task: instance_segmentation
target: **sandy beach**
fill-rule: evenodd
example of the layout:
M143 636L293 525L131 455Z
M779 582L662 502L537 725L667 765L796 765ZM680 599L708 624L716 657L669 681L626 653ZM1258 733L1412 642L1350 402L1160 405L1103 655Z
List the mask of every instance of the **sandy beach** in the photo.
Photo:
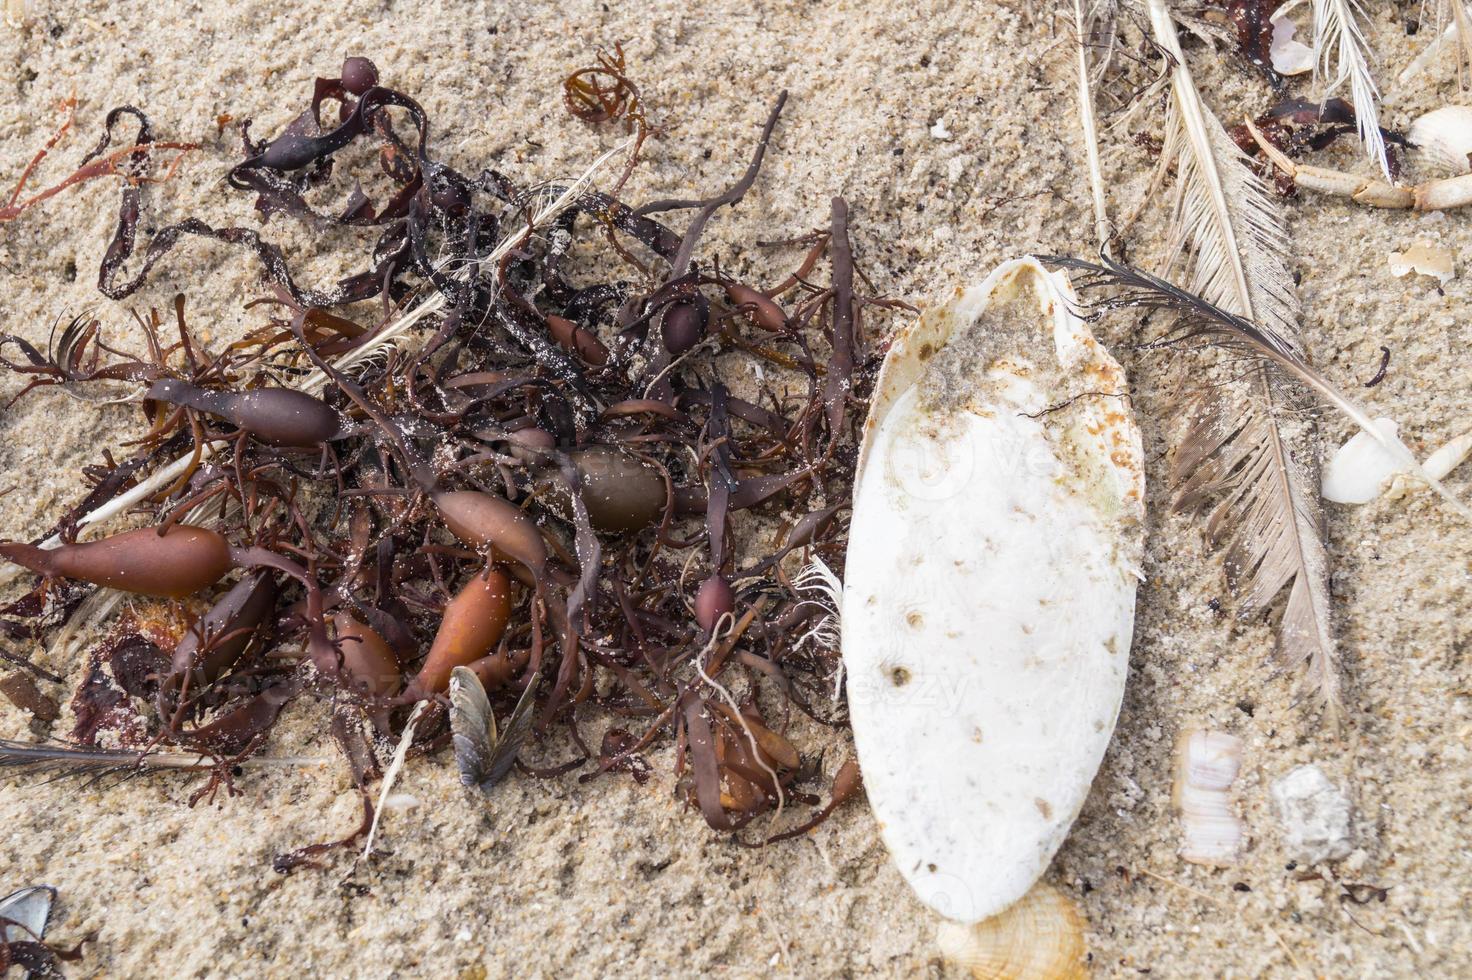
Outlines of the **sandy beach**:
M922 306L1021 253L1088 255L1095 245L1069 33L1030 3L561 3L379 3L338 8L260 0L119 4L10 0L0 32L0 187L8 187L59 121L58 102L77 97L76 129L39 171L43 184L69 173L115 104L144 108L162 138L201 143L173 180L149 191L149 228L195 215L216 224L256 225L251 198L224 185L240 141L218 118L251 119L256 136L279 131L348 53L372 57L387 83L416 96L437 120L439 154L465 173L493 164L527 182L574 176L623 134L577 121L562 107L561 79L617 40L660 128L623 196L634 201L717 190L739 175L776 93L791 93L760 179L743 203L712 221L704 247L751 280L777 282L797 255L752 247L824 226L833 194L848 198L859 262L880 291ZM192 781L166 776L107 785L0 778L0 894L42 882L60 891L49 937L64 947L89 938L73 976L899 976L961 977L934 945L936 922L890 863L866 802L851 802L810 835L760 850L736 847L675 796L669 747L654 755L651 781L510 778L487 799L464 792L447 753L406 766L371 863L336 854L323 871L273 872L274 855L350 831L359 818L358 795L325 733L326 708L303 700L273 735L268 754L322 757L320 766L247 772L239 796L189 808ZM1090 969L1096 977L1454 976L1472 963L1472 854L1462 822L1472 798L1472 529L1427 493L1355 507L1325 505L1335 628L1347 676L1345 726L1333 732L1273 660L1273 624L1234 617L1221 567L1193 517L1172 513L1166 483L1167 354L1136 350L1138 318L1120 314L1095 328L1130 374L1149 464L1148 536L1127 694L1114 739L1082 813L1047 875L1087 917ZM1472 211L1401 214L1304 193L1286 204L1306 342L1319 369L1400 426L1407 445L1424 455L1467 426L1470 272L1448 282L1391 275L1386 255L1424 241L1472 263ZM167 309L181 290L202 338L223 343L261 324L259 266L243 252L196 240L173 251L136 296L117 304L98 294L95 274L116 222L117 185L97 180L0 226L0 329L44 346L54 322L90 309L119 345L136 347L129 310ZM101 405L47 389L0 412L0 538L29 539L84 493L80 468L145 431L136 405ZM1184 863L1170 798L1174 739L1193 724L1237 734L1246 747L1232 799L1250 838L1240 865L1219 871ZM1316 763L1353 803L1353 853L1329 869L1339 881L1386 888L1384 900L1358 906L1293 862L1269 793L1273 782L1304 763ZM1395 128L1444 103L1463 101L1449 58L1403 87L1394 78L1426 42L1404 29L1417 4L1371 3L1370 41L1382 60L1385 125ZM1188 53L1214 109L1233 121L1273 98L1259 74L1197 45ZM1154 164L1146 149L1111 137L1105 167L1113 211L1133 209ZM329 282L351 269L287 219L266 226L307 282ZM851 737L796 718L790 737L830 774L852 750ZM1151 207L1132 232L1137 262L1159 255L1168 213ZM48 730L0 700L0 738L67 733L68 714ZM65 704L84 664L24 650L68 682L41 686ZM1319 165L1369 172L1352 139L1314 159ZM570 749L554 737L527 750L539 766L564 761ZM1323 415L1320 433L1330 449L1352 434L1342 418ZM1393 353L1384 382L1367 389L1384 345ZM1472 496L1466 467L1447 482L1464 500ZM24 382L0 375L0 402Z

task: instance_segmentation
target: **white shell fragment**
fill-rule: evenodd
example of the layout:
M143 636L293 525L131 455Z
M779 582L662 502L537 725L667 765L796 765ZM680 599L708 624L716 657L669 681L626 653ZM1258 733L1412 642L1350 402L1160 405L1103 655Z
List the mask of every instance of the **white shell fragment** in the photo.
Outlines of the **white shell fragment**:
M1389 479L1400 469L1400 464L1369 433L1360 430L1329 458L1322 470L1322 493L1325 499L1338 503L1363 504L1378 497ZM1393 419L1382 417L1374 419L1375 426L1392 438L1397 438L1398 425Z
M895 341L883 365L871 406L857 472L841 625L852 725L868 796L894 861L924 903L948 918L971 923L996 914L1025 894L1048 864L1082 805L1116 723L1128 666L1143 518L1143 457L1123 372L1071 310L1073 295L1067 279L1026 258L1012 261L926 315Z
M974 980L1086 980L1084 921L1073 902L1059 890L1040 883L1000 915L971 926L944 921L938 929L937 942L943 957L969 970Z
M1460 105L1449 105L1425 114L1414 121L1407 133L1407 140L1415 147L1428 165L1456 174L1472 173L1472 106Z
M1315 54L1313 48L1295 39L1298 24L1282 13L1275 13L1270 19L1273 31L1270 43L1269 57L1273 70L1282 75L1289 76L1307 73L1313 70L1315 65Z
M1243 747L1240 739L1223 732L1194 729L1183 733L1178 742L1172 799L1181 821L1183 840L1179 855L1188 862L1215 867L1226 867L1238 863L1244 835L1242 824L1232 809L1228 790L1239 772Z
M0 918L15 924L0 927L0 941L9 943L37 941L44 937L52 905L56 896L56 889L44 885L24 888L0 899Z
M1322 493L1325 499L1343 504L1364 504L1384 494L1391 499L1398 499L1425 485L1419 476L1406 472L1398 462L1362 430L1351 438L1331 456L1322 471ZM1472 454L1472 429L1452 439L1428 457L1421 468L1434 479L1441 480L1453 471ZM1377 427L1393 437L1399 428L1394 420L1382 417L1374 420Z
M1289 855L1296 860L1310 864L1346 858L1354 847L1350 824L1351 805L1342 791L1315 765L1303 765L1273 783L1272 793L1284 831L1284 843Z
M1407 276L1413 272L1438 279L1443 286L1455 277L1454 253L1449 249L1419 243L1408 248L1405 252L1391 252L1388 256L1388 263L1391 273L1399 278Z

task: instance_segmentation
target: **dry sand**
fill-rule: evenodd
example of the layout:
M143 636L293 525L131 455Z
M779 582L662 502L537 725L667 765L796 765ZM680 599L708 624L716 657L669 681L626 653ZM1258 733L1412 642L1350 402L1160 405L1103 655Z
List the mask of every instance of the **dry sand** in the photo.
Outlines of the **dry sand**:
M619 137L568 117L557 83L601 44L621 39L664 131L628 194L636 199L722 186L739 172L769 102L783 86L792 92L768 165L747 202L712 225L710 245L768 282L789 269L792 257L759 255L748 243L822 225L833 192L851 200L862 263L883 290L921 302L1025 250L1086 252L1092 235L1069 48L1028 3L692 3L290 4L278 1L120 4L9 0L20 24L0 29L0 181L9 182L51 128L58 99L79 96L79 131L57 158L75 159L115 103L146 107L163 135L204 143L178 180L152 195L156 225L185 214L248 225L251 203L220 180L238 146L216 116L255 117L257 135L278 129L346 52L373 56L388 82L420 97L440 124L439 152L465 172L489 163L528 179L574 174ZM415 803L386 817L383 854L369 866L278 876L271 856L348 829L358 804L342 765L247 776L242 797L188 809L186 781L162 779L107 788L0 781L0 891L47 881L62 894L51 935L64 944L92 935L76 975L634 976L655 974L958 975L935 955L932 921L888 862L867 805L850 805L810 837L758 852L732 846L674 800L665 757L651 783L509 780L489 801L467 798L445 758L410 764L397 790ZM1213 612L1223 576L1191 520L1170 514L1156 491L1129 690L1113 744L1082 815L1047 876L1081 904L1096 976L1294 976L1285 944L1306 974L1445 977L1469 968L1472 861L1462 823L1472 799L1468 561L1472 532L1428 497L1328 511L1337 629L1350 675L1348 727L1337 737L1294 700L1293 679L1273 675L1271 627ZM1382 343L1394 352L1386 382L1359 394L1425 450L1466 424L1469 273L1445 287L1391 277L1385 255L1420 240L1447 246L1472 263L1470 214L1399 215L1306 196L1288 204L1308 342L1325 372L1350 387L1373 374ZM122 337L127 314L187 291L193 318L218 340L257 323L241 302L260 293L256 265L240 253L197 241L177 251L129 305L102 301L92 283L113 219L116 189L92 184L0 229L0 326L41 343L58 316L90 307ZM136 408L95 406L47 391L0 415L0 515L0 535L25 538L49 524L79 489L78 468L138 431ZM1245 739L1245 768L1233 792L1252 839L1240 868L1218 872L1183 864L1169 804L1171 743L1182 726L1205 721ZM1356 852L1338 874L1390 889L1383 905L1343 906L1326 884L1295 881L1268 798L1272 780L1311 760L1347 789L1355 805ZM1160 361L1125 346L1134 325L1122 317L1102 327L1134 375L1156 490L1162 485ZM1214 104L1236 114L1269 98L1259 78L1194 54ZM1457 96L1446 63L1386 102L1392 127ZM1419 47L1390 5L1375 2L1373 39L1391 78ZM1110 162L1114 209L1138 200L1150 159L1130 148ZM331 755L305 705L270 752ZM799 730L805 751L826 750L830 770L851 748L846 735ZM27 736L27 719L0 702L0 736ZM284 220L269 227L292 255L304 241ZM331 258L306 266L317 283L340 272ZM1325 154L1331 166L1364 167L1348 148ZM1332 417L1322 428L1336 444L1349 433ZM79 663L46 663L75 682Z

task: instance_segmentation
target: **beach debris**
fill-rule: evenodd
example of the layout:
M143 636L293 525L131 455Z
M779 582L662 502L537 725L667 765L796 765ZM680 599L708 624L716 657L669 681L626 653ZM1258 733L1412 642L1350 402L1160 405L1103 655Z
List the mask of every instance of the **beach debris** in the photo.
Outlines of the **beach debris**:
M1297 163L1271 143L1251 119L1244 121L1247 130L1267 158L1300 189L1349 198L1357 203L1382 209L1414 209L1420 211L1448 210L1472 204L1472 173L1464 173L1458 176L1428 180L1410 187L1339 171Z
M0 940L6 943L43 940L49 920L51 908L58 894L54 888L45 885L22 888L0 900Z
M1065 276L1050 273L1031 257L1005 262L987 277L926 314L893 341L877 382L858 464L842 601L841 632L852 726L866 790L893 859L922 901L947 918L977 923L1022 897L1044 871L1082 805L1113 730L1126 682L1143 527L1143 455L1123 372L1072 311L1076 300Z
M1308 865L1347 858L1353 849L1350 801L1317 765L1309 764L1297 767L1273 783L1271 789L1283 831L1284 848L1292 859Z
M1423 6L1423 11L1431 11L1433 15L1429 23L1422 23L1423 32L1432 34L1432 42L1399 74L1398 81L1403 86L1423 71L1446 49L1454 51L1457 78L1460 85L1465 88L1472 73L1472 14L1462 0L1439 0L1439 2Z
M1305 684L1331 717L1340 703L1338 652L1330 621L1329 564L1316 494L1318 453L1316 427L1303 409L1307 400L1300 379L1282 376L1261 362L1241 371L1214 355L1203 357L1192 373L1211 382L1182 385L1171 429L1170 476L1175 508L1201 517L1209 543L1222 552L1226 579L1242 616L1281 605L1277 634L1280 657L1291 665L1307 664ZM1287 253L1284 210L1198 90L1168 2L1147 0L1151 36L1167 60L1170 96L1163 150L1157 163L1156 179L1163 182L1174 172L1173 209L1159 277L1177 280L1189 294L1261 330L1289 352L1302 353L1301 308Z
M1241 740L1227 733L1197 728L1184 731L1177 742L1172 801L1180 817L1183 839L1180 854L1186 861L1212 867L1228 867L1237 864L1244 840L1243 824L1231 807L1229 788L1240 770L1243 745Z
M14 706L29 713L42 722L55 721L59 716L59 706L54 699L44 694L30 675L14 671L0 678L0 693Z
M1403 252L1391 252L1388 256L1388 263L1391 273L1399 278L1415 273L1436 278L1443 287L1455 277L1454 253L1450 249L1438 247L1418 242Z
M1256 360L1271 385L1291 379L1351 420L1403 468L1427 483L1459 517L1472 521L1472 510L1417 461L1416 456L1395 434L1377 425L1365 409L1305 359L1297 345L1281 334L1214 305L1201 296L1104 255L1099 264L1065 257L1049 257L1044 261L1086 274L1075 278L1074 287L1084 294L1108 288L1113 291L1090 307L1093 314L1114 310L1157 311L1169 315L1171 326L1164 335L1150 345L1156 349L1179 348L1192 342L1222 346L1240 360L1244 354ZM1246 519L1263 527L1235 528L1225 519L1230 512L1220 507L1212 512L1212 537L1231 541L1233 560L1228 563L1229 581L1238 589L1234 569L1264 549L1256 560L1273 566L1259 570L1250 583L1258 595L1274 593L1295 573L1282 552L1283 519L1274 519L1272 501L1255 501L1245 512ZM1243 445L1252 421L1229 415L1219 401L1203 407L1196 428L1200 445L1187 444L1186 471L1201 467L1201 458L1226 453L1219 467L1186 486L1188 493L1201 494L1201 479L1236 485L1233 470L1256 465L1265 449L1254 436ZM1337 664L1295 635L1306 629L1327 629L1327 596L1317 601L1295 580L1284 615L1293 624L1280 627L1279 656L1291 667L1308 661L1308 679L1332 714L1337 705ZM1255 532L1270 536L1250 552L1241 536ZM1307 493L1316 508L1321 493Z
M508 774L531 729L534 683L522 692L503 732L499 730L483 685L475 672L464 666L457 666L452 671L449 682L450 718L456 764L463 784L487 792Z
M1297 40L1295 36L1298 26L1294 20L1282 12L1275 12L1270 19L1272 27L1270 46L1270 61L1272 69L1281 75L1292 76L1312 72L1315 66L1315 54L1313 48Z
M1426 487L1425 480L1405 467L1403 462L1386 452L1382 444L1364 432L1358 432L1336 451L1324 465L1322 489L1324 499L1343 504L1365 504L1383 495L1393 499L1400 499L1416 489ZM1447 476L1472 454L1472 430L1468 430L1450 440L1427 457L1421 469L1437 481ZM1398 423L1385 416L1374 420L1376 427L1389 436L1396 437Z
M1420 116L1412 124L1406 134L1408 142L1415 148L1421 161L1428 166L1440 168L1452 174L1466 174L1472 171L1472 105L1447 105Z
M365 817L349 837L283 854L274 864L284 872L377 831L371 782L381 777L366 731L400 747L386 785L406 758L456 742L468 770L487 788L508 771L522 740L566 731L583 754L532 776L650 777L644 750L669 741L677 795L723 833L790 816L768 833L815 825L860 786L855 766L835 772L831 805L816 792L824 773L780 732L794 707L830 725L844 720L827 702L841 682L840 656L816 606L792 578L813 560L842 560L853 473L884 311L908 306L878 295L855 262L848 203L832 197L824 228L759 247L792 251L791 273L771 284L732 276L702 243L708 225L752 190L779 132L786 92L767 108L749 154L724 188L636 205L616 197L653 128L618 49L566 78L563 104L588 125L619 125L632 133L571 182L525 184L491 167L465 175L442 161L428 111L365 57L345 58L339 77L319 78L284 129L259 140L241 123L242 156L219 185L248 194L262 219L277 215L340 256L351 274L322 286L297 281L287 250L264 237L267 222L221 228L190 218L160 228L134 184L125 185L98 274L100 291L116 300L133 294L176 249L200 237L242 250L262 267L265 296L245 304L261 321L234 344L201 344L176 300L174 338L157 310L137 317L142 354L122 353L92 315L61 323L47 345L0 334L0 363L26 378L25 398L82 393L98 382L144 411L144 436L83 471L90 486L35 540L0 542L3 574L40 573L23 595L0 606L0 634L40 645L96 624L106 639L81 652L72 743L0 744L0 763L15 772L136 773L168 768L207 773L202 800L252 764L290 704L302 694L332 704L331 733L350 765ZM475 676L485 726L456 728L443 705L457 668ZM146 605L168 629L147 629L115 610L122 595L159 597ZM600 711L642 728L597 741L578 730ZM793 520L786 543L772 551L752 528L781 514ZM743 399L725 385L725 370L744 381L754 366L773 373ZM605 163L627 159L611 190L593 186ZM55 683L63 679L5 650L1 657ZM493 740L491 706L507 728ZM131 530L104 526L127 514Z
M1327 80L1325 97L1343 87L1348 87L1348 99L1355 106L1358 131L1367 156L1387 181L1393 178L1383 131L1379 125L1379 91L1370 67L1374 58L1359 20L1367 15L1358 0L1312 0L1313 16L1313 45L1321 75Z
M60 962L74 962L81 958L81 945L67 951L43 941L57 893L53 887L41 885L24 888L0 899L0 975L7 975L12 966L19 967L25 976L33 978L55 978L63 975L59 966Z
M1329 458L1323 469L1321 486L1324 498L1335 503L1362 504L1374 499L1381 494L1391 476L1399 470L1398 462L1383 450L1379 441L1365 432L1357 432ZM1389 437L1398 438L1398 423L1387 417L1379 417L1374 420L1376 427Z
M943 957L969 971L974 980L1085 980L1090 975L1086 965L1085 920L1073 901L1060 890L1040 881L1028 893L998 914L973 925L944 921L938 926L937 943Z

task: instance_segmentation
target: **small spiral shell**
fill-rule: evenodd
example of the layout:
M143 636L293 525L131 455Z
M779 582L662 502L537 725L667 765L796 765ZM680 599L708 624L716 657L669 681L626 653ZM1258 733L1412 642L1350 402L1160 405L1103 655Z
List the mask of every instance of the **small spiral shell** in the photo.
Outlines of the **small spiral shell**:
M974 980L1082 980L1088 976L1085 966L1084 918L1072 901L1060 890L1039 882L1024 896L1001 913L971 926L947 921L938 929L937 942L944 957L969 970Z

